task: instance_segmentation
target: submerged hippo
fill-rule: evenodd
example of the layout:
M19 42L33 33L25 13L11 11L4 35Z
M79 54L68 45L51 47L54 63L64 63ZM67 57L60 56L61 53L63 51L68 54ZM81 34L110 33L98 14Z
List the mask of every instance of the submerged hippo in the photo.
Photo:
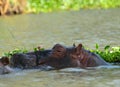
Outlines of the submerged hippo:
M46 58L40 61L40 63L44 63L50 66L57 68L57 69L69 67L79 67L83 68L88 67L94 67L102 65L109 65L108 63L103 60L100 56L96 54L84 49L82 46L82 44L80 44L76 47L67 48L59 44L56 44L52 49L52 50L49 56L47 57L49 58Z
M9 59L7 57L3 57L1 58L0 59L0 76L2 74L6 74L12 72L12 69L8 66L9 62Z
M35 63L36 59L34 56L35 55L27 55L22 53L18 53L13 55L12 56L10 60L10 66L14 68L16 67L19 68L26 69L31 68L35 66L36 66L36 61Z
M82 46L82 44L80 44L76 47L77 46L69 47L65 47L59 44L55 44L57 45L54 45L52 49L48 50L32 52L27 53L23 54L14 54L11 58L11 64L13 67L32 68L33 68L40 65L46 65L54 67L55 69L59 69L69 67L79 67L83 68L88 67L94 67L102 65L109 65L108 63L103 60L100 56L96 54L84 49Z
M19 68L26 69L30 69L37 68L39 64L40 58L46 57L47 55L50 51L48 50L44 50L46 51L39 51L24 53L19 53L13 54L11 58L10 59L10 66L14 68L16 67Z

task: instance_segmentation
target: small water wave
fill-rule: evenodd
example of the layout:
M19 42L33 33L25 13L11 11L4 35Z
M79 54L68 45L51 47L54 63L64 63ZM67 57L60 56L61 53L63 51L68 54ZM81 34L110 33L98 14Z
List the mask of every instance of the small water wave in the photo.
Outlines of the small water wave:
M56 72L63 73L65 74L66 73L84 73L85 72L86 73L90 71L91 70L96 70L107 69L111 70L112 69L120 69L120 66L116 65L111 65L109 66L105 66L91 67L86 68L88 69L76 68L66 68L58 70L51 70L51 72L55 72L58 73ZM40 68L38 69L28 69L22 70L24 69L14 68L13 70L10 74L0 75L0 79L3 78L11 78L16 77L23 76L27 75L32 72L35 73L33 72L37 72L37 73L41 71L48 72L50 67L49 67L48 66L48 70L45 70L43 66L41 70ZM114 74L118 73L120 72L117 72Z
M87 72L87 70L79 68L67 68L59 70L61 72Z
M110 65L108 66L99 66L95 68L97 69L120 69L120 66L116 65Z
M61 72L88 72L90 70L94 70L107 69L120 69L120 66L118 65L108 65L110 66L102 65L104 66L92 67L87 67L86 69L78 68L67 68L59 70Z
M12 78L18 76L24 76L30 73L31 72L41 71L38 69L29 69L25 70L17 68L14 68L12 72L8 74L0 75L0 79L3 78Z

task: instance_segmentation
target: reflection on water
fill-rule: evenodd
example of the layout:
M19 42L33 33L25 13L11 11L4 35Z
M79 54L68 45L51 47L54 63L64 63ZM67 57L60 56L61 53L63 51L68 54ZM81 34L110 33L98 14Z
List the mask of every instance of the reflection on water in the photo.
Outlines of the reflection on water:
M120 83L120 66L116 67L110 68L102 68L90 70L86 70L75 68L69 68L61 70L49 71L31 70L26 70L13 73L12 73L8 75L4 75L0 76L0 87L119 87Z
M7 51L12 50L15 48L24 48L31 49L41 44L42 45L46 48L50 48L56 43L62 43L62 44L70 46L71 45L74 43L82 43L89 48L94 48L95 43L99 43L101 47L106 45L119 46L120 40L120 10L119 12L120 9L110 9L108 10L83 10L75 12L74 11L68 12L58 12L46 14L42 14L34 15L36 14L22 15L12 16L4 17L0 17L0 54Z
M46 14L40 14L36 15L32 14L26 15L21 15L4 17L0 17L0 54L1 56L3 52L6 52L14 49L15 48L24 48L31 49L41 44L42 45L46 48L50 48L56 43L61 43L69 46L74 43L82 43L89 48L94 48L95 43L99 43L101 47L110 44L108 45L116 46L120 46L120 9L110 9L108 10L83 10L76 12L70 11L72 12L58 12ZM91 70L79 70L75 69L67 70L55 71L48 71L32 70L20 71L5 75L0 76L0 87L119 87L120 83L120 68L111 68L107 69L105 68L101 68L103 69Z

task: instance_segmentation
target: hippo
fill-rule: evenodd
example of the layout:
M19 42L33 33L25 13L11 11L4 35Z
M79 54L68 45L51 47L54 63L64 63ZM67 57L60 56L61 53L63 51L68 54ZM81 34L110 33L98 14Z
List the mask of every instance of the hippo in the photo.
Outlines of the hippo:
M80 44L76 47L77 46L70 47L66 48L68 47L62 46L61 44L57 44L52 48L51 52L47 58L42 58L44 59L40 60L40 64L46 63L44 64L57 68L55 69L59 69L69 67L78 67L83 68L90 67L94 67L102 65L110 65L105 61L97 54L91 52L83 48L82 44Z
M90 67L94 67L102 65L110 65L105 61L97 54L90 52L90 51L83 48L82 44L77 45L79 46L66 47L60 44L57 44L53 46L52 49L50 49L46 50L40 51L41 50L32 52L24 53L17 53L13 55L12 54L11 60L10 62L11 66L16 67L27 69L28 68L33 68L37 67L41 65L45 65L53 67L56 69L60 69L70 67L78 67L83 68Z
M0 59L0 75L5 74L12 72L12 67L11 69L8 65L9 63L9 59L7 57L3 57L1 58Z
M40 58L44 58L46 55L47 57L47 55L50 51L51 50L47 50L43 51L36 51L25 53L17 53L12 55L10 59L10 66L14 68L15 68L18 67L16 68L27 69L32 69L37 68L39 64Z

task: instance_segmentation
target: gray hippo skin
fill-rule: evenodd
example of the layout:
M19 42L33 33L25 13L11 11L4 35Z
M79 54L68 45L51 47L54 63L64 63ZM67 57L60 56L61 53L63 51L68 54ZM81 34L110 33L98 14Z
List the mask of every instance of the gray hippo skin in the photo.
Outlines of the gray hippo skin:
M76 48L75 46L71 47L68 47L68 48L59 44L56 44L52 49L51 53L49 55L46 59L44 57L43 60L39 61L42 63L42 61L47 65L54 67L57 69L59 69L69 67L78 67L83 68L90 67L94 67L102 65L110 65L105 61L98 55L89 51L84 49L82 46L82 44L79 44Z
M44 65L54 67L55 69L59 69L69 67L78 67L83 68L90 67L94 67L102 65L110 65L105 61L98 55L89 51L84 49L82 46L82 44L77 45L79 46L67 47L63 46L59 44L55 44L57 45L54 45L52 49L48 50L39 51L33 52L29 52L24 54L22 53L18 54L20 53L14 54L11 58L11 59L10 63L12 67L16 67L28 69L26 68L33 68L37 66L37 67L41 65Z

